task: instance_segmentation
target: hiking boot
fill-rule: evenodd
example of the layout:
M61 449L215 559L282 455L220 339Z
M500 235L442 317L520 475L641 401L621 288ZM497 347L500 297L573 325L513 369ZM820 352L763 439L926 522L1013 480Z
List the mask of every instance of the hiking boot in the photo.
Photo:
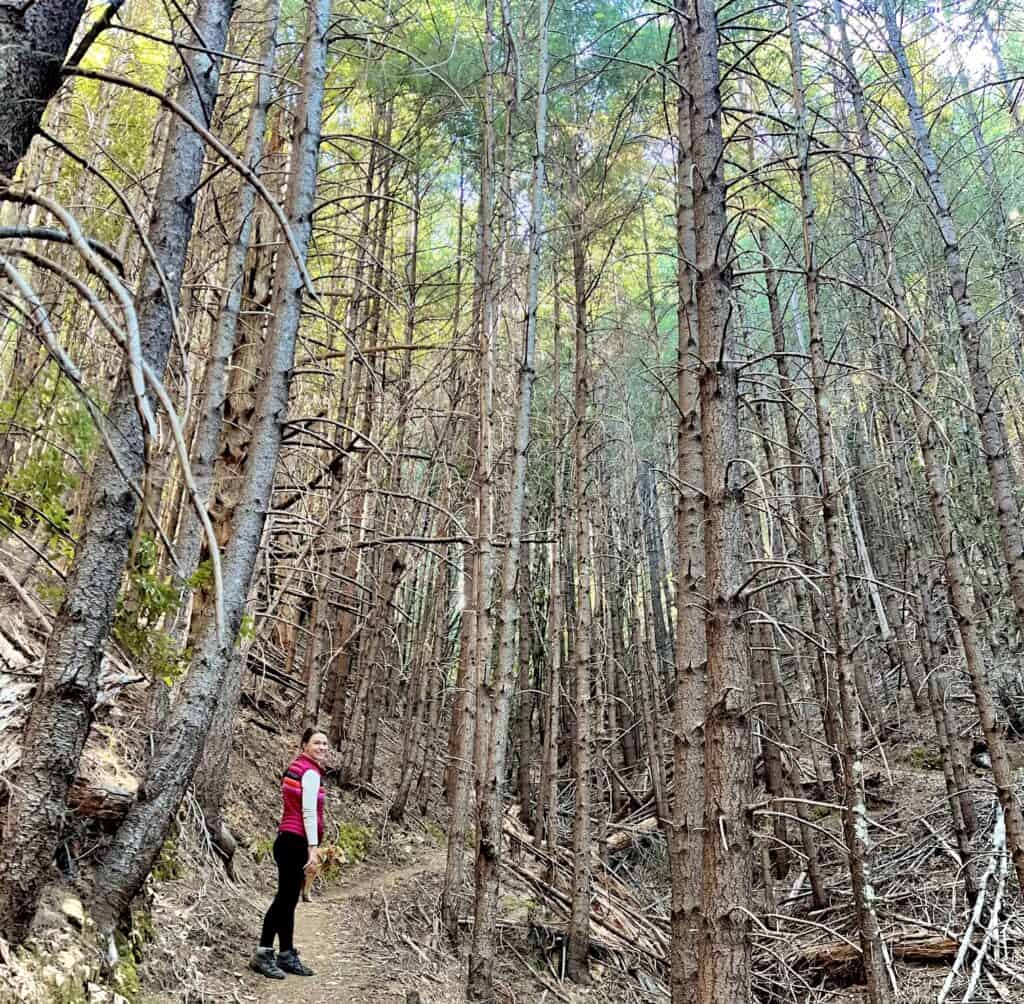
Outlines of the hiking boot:
M259 948L249 962L249 968L255 972L267 978L281 980L285 979L285 973L275 960L273 948Z
M286 973L301 976L313 976L314 972L304 965L300 959L297 952L293 949L289 951L278 953L276 962L278 967Z

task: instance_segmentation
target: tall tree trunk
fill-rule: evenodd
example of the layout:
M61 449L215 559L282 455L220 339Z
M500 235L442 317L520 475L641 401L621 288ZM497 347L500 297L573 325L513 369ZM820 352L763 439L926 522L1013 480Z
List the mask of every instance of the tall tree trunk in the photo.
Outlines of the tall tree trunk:
M361 782L366 786L372 782L375 765L377 744L384 698L385 669L381 656L393 601L406 568L405 560L395 548L389 548L383 559L383 582L377 587L375 605L368 619L363 633L365 670L370 681L367 692L359 776Z
M358 545L362 528L366 497L364 490L369 453L365 451L356 463L352 486L343 486L341 460L336 461L332 474L336 490L345 492L345 510L348 526L348 545L339 558L342 587L351 589L351 599L347 603L345 591L341 592L341 609L337 630L341 651L325 682L323 704L331 718L329 729L332 742L339 743L346 734L347 697L357 638L356 621L362 598L358 580L361 552ZM345 310L345 330L354 333L354 340L345 353L343 400L339 406L340 432L352 430L363 401L362 387L371 383L368 364L361 350L370 346L362 327L363 307L367 302L365 274L367 263L375 252L370 245L371 225L371 208L374 204L380 143L381 111L379 102L373 101L370 148L366 171L355 263L350 291ZM371 418L364 412L361 428L352 441L353 446L371 432Z
M388 810L388 817L398 823L403 819L413 786L422 774L428 742L428 706L438 669L439 658L437 639L441 637L446 596L444 586L448 575L445 562L438 562L433 589L423 603L419 620L417 642L415 646L414 665L409 681L406 712L403 726L404 736L401 773L394 800Z
M966 359L978 428L999 530L1001 548L1019 628L1024 630L1024 543L1015 491L1019 487L1009 462L1001 394L992 381L992 352L990 335L979 320L969 292L967 277L952 211L903 43L893 0L883 0L889 47L896 62L901 86L932 206L932 213L942 242L950 295L954 304L961 342ZM1024 845L1014 852L1015 867L1024 883ZM1023 832L1011 839L1011 845L1024 836Z
M590 932L591 858L591 798L590 785L591 751L591 571L587 487L589 464L589 404L587 282L579 172L579 135L570 138L569 169L569 196L574 295L575 348L574 371L574 470L573 521L575 530L576 608L576 642L572 652L575 686L575 731L572 761L576 789L573 824L573 880L565 973L576 983L589 983L588 957Z
M797 160L803 226L804 282L810 331L810 368L820 461L818 475L825 537L828 587L831 604L835 666L841 718L841 755L845 808L843 823L868 996L872 1004L887 1004L893 999L886 950L874 905L875 898L870 878L870 834L863 782L863 753L861 743L860 701L847 624L850 601L847 583L841 517L841 497L837 481L830 398L827 389L827 360L820 314L818 283L816 205L810 166L811 142L807 124L801 36L796 1L787 0L794 101L797 119Z
M694 1004L697 1000L698 955L703 934L701 891L704 789L703 729L706 655L703 601L704 579L704 478L700 408L698 322L695 276L696 250L695 240L691 110L687 45L688 35L687 19L693 14L691 1L675 7L677 107L676 220L677 274L677 395L679 411L677 438L677 469L680 486L677 498L676 527L679 566L677 577L675 695L673 733L673 807L669 841L672 893L671 990L673 1004Z
M428 707L423 759L417 785L416 800L421 816L427 817L433 792L433 785L436 773L437 749L444 700L443 693L448 681L449 640L447 635L448 613L450 602L450 590L446 588L434 639L434 655L428 691Z
M92 907L100 934L109 934L151 870L197 765L223 687L238 683L227 678L269 507L287 407L302 302L307 281L300 261L290 254L279 262L275 276L270 325L262 366L263 374L241 504L236 511L226 563L225 625L223 636L212 619L207 621L196 645L196 656L182 686L181 695L155 745L138 798L118 830L98 869ZM295 246L304 257L312 230L325 81L330 0L315 0L308 11L301 96L296 111L296 127L285 207Z
M201 407L195 445L204 503L208 503L211 521L218 544L225 549L230 540L236 511L243 500L245 469L252 444L260 378L260 360L268 324L276 256L269 244L278 226L265 204L247 207L254 218L249 235L239 231L248 247L229 246L227 268L241 268L237 303L232 289L214 332L214 354ZM228 773L223 766L230 758L237 703L248 646L238 646L221 692L195 777L195 790L210 835L231 873L235 841L222 816ZM192 602L179 605L175 639L183 646L187 636L194 646L213 610L213 588L205 584L192 593ZM191 575L209 552L196 535L197 528L186 516L178 549L182 575ZM264 178L287 173L279 115L271 130L267 156L261 151L250 164L260 164ZM319 603L314 601L303 610L308 619L305 648L307 659L312 657ZM265 90L273 72L273 41L264 36L265 73L257 87ZM149 712L155 717L162 691L158 685ZM263 111L253 108L257 127ZM256 145L251 119L249 140ZM239 216L238 225L243 228L247 218Z
M67 792L74 777L91 723L103 648L110 631L121 580L126 569L138 506L133 486L140 481L145 468L147 445L130 372L126 369L119 380L108 416L119 461L104 452L93 467L88 513L64 599L48 641L42 676L29 720L20 770L26 782L15 790L9 806L2 860L5 878L0 886L0 927L11 942L19 943L25 936L63 830ZM174 118L170 128L149 230L149 240L159 264L146 259L135 302L142 355L156 375L164 372L173 336L173 314L180 290L203 165L203 139L180 118ZM175 100L197 120L209 126L218 91L221 60L234 0L204 0L193 20L198 48L183 51L186 70ZM43 76L55 54L44 45L34 69L29 56L23 72ZM42 13L56 6L80 12L80 5L34 4L28 11Z
M528 830L533 831L533 783L532 779L533 759L533 711L535 703L533 681L533 651L532 580L530 564L530 543L524 543L519 570L519 665L517 727L517 794L520 804L520 819Z
M537 327L538 291L541 259L547 125L548 6L539 5L541 24L529 246L529 260L523 347L519 362L516 429L505 533L505 551L501 570L497 655L488 681L480 677L482 701L487 704L488 733L477 732L477 769L484 768L477 778L477 842L473 938L468 964L467 1001L494 1001L493 977L504 808L505 764L508 744L512 670L515 659L518 612L517 580L520 572L521 538L527 483L528 449L530 444ZM486 666L489 652L480 652L481 665ZM481 740L486 738L485 755L481 755ZM506 21L506 34L512 28Z
M553 472L552 526L550 552L549 609L547 621L548 654L543 709L544 718L543 743L536 826L534 833L535 843L539 846L546 838L549 849L553 850L558 844L558 809L556 777L558 768L558 736L559 732L564 618L562 574L562 503L563 465L561 449L562 433L560 376L561 370L561 305L557 271L554 278L553 341L553 415L555 449Z
M485 47L488 75L477 232L476 279L474 290L475 371L472 394L474 413L469 438L467 462L472 466L472 491L466 524L473 546L463 556L469 563L462 616L457 693L450 729L448 790L449 812L448 844L441 914L451 942L457 945L459 937L458 898L462 893L465 875L465 844L470 824L475 753L480 748L483 723L479 714L478 693L482 660L489 656L489 602L491 567L490 546L490 416L492 353L491 335L493 320L492 283L493 143L493 83L490 79L490 41L493 28L489 19ZM488 19L492 16L488 0Z
M703 828L709 835L702 846L702 923L697 1000L702 1004L747 1004L751 998L750 908L752 901L752 846L748 811L751 782L751 691L743 623L741 544L743 538L742 487L738 417L738 364L730 305L731 253L727 231L717 18L714 0L695 0L686 38L693 162L696 298L700 365L700 401L703 448L706 603L705 790Z
M639 481L639 490L644 541L650 581L652 617L656 652L658 661L659 677L663 680L669 679L674 659L671 632L671 620L664 605L662 588L665 581L665 573L655 475L649 463L644 461L640 466Z
M789 355L783 322L783 312L779 297L779 277L769 255L766 231L762 230L758 236L765 272L766 288L780 390L783 398L782 412L786 435L787 457L786 467L790 483L793 520L792 545L805 568L815 567L814 533L805 503L806 496L803 457L797 419L798 411L798 391L790 373ZM837 790L842 786L842 772L839 760L838 716L835 691L825 659L822 645L811 642L813 665L810 669L828 749L832 774ZM791 594L798 623L810 623L814 639L822 639L824 630L818 599L794 586Z
M214 331L192 451L192 473L199 505L209 506L213 487L215 465L222 439L228 368L235 346L245 289L246 261L252 241L254 216L257 211L257 193L252 185L242 185L232 227L233 234L224 267L222 300ZM264 33L259 66L254 87L246 142L245 163L254 172L258 171L264 154L264 141L268 114L273 93L273 74L281 0L268 0L264 14ZM189 507L182 512L175 544L176 567L174 574L179 585L181 597L171 632L182 645L188 634L191 609L191 595L187 590L188 581L199 567L203 543L203 531L196 508ZM168 710L169 689L162 679L154 679L150 699L150 722L157 727ZM224 776L219 763L215 774Z
M638 571L636 578L636 594L635 603L640 607L640 615L637 620L638 628L633 647L633 675L637 683L639 709L649 769L651 788L659 825L664 826L669 817L669 808L667 800L667 782L659 722L660 710L658 683L658 663L653 644L648 644L646 632L648 606L642 573Z
M990 48L996 65L997 77L1001 81L1007 105L1017 129L1019 135L1024 136L1024 100L1022 100L1022 85L1019 75L1013 73L1007 68L1003 54L1002 44L987 5L981 5L981 14Z

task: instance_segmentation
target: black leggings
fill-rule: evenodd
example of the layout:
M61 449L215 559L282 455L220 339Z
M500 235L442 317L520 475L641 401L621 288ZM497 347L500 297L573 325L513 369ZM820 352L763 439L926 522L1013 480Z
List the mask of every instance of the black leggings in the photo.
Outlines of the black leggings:
M278 887L276 895L264 918L260 940L260 947L272 949L276 935L279 941L279 952L285 952L293 950L294 918L304 881L304 868L307 862L309 851L306 836L281 831L274 842L273 855L278 868Z

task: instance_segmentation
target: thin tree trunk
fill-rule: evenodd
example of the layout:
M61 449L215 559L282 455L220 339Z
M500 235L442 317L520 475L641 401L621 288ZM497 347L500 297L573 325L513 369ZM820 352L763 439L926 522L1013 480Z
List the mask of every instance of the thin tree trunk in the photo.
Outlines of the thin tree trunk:
M1015 495L1016 478L1009 464L1001 395L992 382L992 353L990 336L979 321L969 293L966 272L951 208L902 40L892 0L884 0L883 6L890 49L894 57L919 156L924 169L924 179L932 199L933 216L942 241L950 294L955 308L960 337L967 363L976 417L996 515L1002 552L1019 627L1024 631L1024 538L1020 525L1020 514ZM1018 845L1013 860L1024 885L1024 830L1020 830L1009 842Z
M428 707L423 759L417 784L416 801L421 816L427 817L433 792L433 785L436 773L437 747L439 739L439 727L443 711L443 691L447 684L449 651L447 633L449 594L446 590L435 630L433 656L428 687Z
M558 807L556 778L558 767L558 747L563 641L563 589L561 572L562 558L562 501L563 467L561 449L562 431L560 377L561 368L560 349L561 343L560 302L557 271L554 280L553 353L553 397L555 454L553 465L552 540L550 547L549 613L547 623L548 655L544 701L544 738L538 799L537 821L534 838L538 847L546 837L549 849L553 851L558 843Z
M677 435L677 467L680 484L676 516L678 558L677 589L675 689L673 732L673 808L669 842L672 891L671 1004L695 1004L697 998L698 959L704 924L701 898L704 789L703 729L706 655L703 601L704 577L704 479L699 370L698 320L695 277L696 254L692 168L692 132L687 43L687 18L693 16L692 2L675 8L677 55L676 70L679 93L677 100L676 227L678 305L677 310L677 395L680 414Z
M662 587L665 580L664 563L660 538L661 534L655 476L649 463L643 462L640 467L639 488L643 532L650 582L653 629L660 679L667 680L670 676L669 667L673 666L674 658L670 619L664 606Z
M831 603L835 666L840 707L842 740L841 761L844 779L845 810L843 823L868 996L872 1004L886 1004L893 1000L886 949L875 909L870 873L870 835L863 783L863 753L861 745L860 703L847 624L850 605L840 515L841 498L834 476L836 465L830 400L826 389L827 361L819 307L816 216L817 210L810 167L810 147L803 76L802 44L796 1L787 0L794 101L797 118L798 171L803 227L804 281L810 330L810 367L820 460L818 474L825 537L829 595Z
M570 137L569 171L570 224L574 286L575 357L574 364L574 470L573 521L575 530L576 610L576 641L572 651L575 685L575 731L572 761L576 789L573 824L573 880L565 973L576 983L589 983L587 958L589 951L591 872L590 712L591 706L590 652L591 646L591 571L587 491L589 436L589 387L587 285L581 198L579 188L579 136Z
M1002 83L1006 103L1016 126L1019 135L1024 136L1024 100L1022 100L1022 91L1024 87L1018 75L1010 72L1005 63L1000 39L992 20L987 5L982 5L981 14L990 48L996 65L997 77Z
M637 602L644 613L638 620L639 628L633 650L633 675L637 683L640 715L656 812L660 827L664 826L669 818L670 811L667 800L667 784L659 723L659 710L657 679L658 662L653 646L648 644L643 628L646 623L647 604L643 589L643 575L638 573L636 578Z
M917 336L908 323L911 314L900 271L896 262L893 239L882 212L881 187L868 157L868 179L890 288L899 316L899 340L939 545L942 552L950 607L960 638L967 669L989 751L996 788L1007 826L1007 838L1019 880L1024 872L1024 819L1016 799L1012 771L986 675L977 623L968 592L964 561L950 507L946 474L939 454L938 435L933 418L924 405L925 370L918 351ZM872 145L864 110L863 92L854 65L842 4L833 0L833 14L839 33L848 86L852 96L862 145L870 152ZM914 94L911 78L904 81L905 93ZM886 13L893 16L890 3L886 0Z
M504 805L505 765L508 744L512 670L515 659L518 610L517 588L527 481L527 452L530 444L537 322L538 292L541 259L547 125L547 44L548 6L539 5L541 25L536 112L532 205L529 235L529 263L523 350L519 360L516 426L498 610L498 648L489 682L480 673L481 699L488 705L489 730L477 737L477 766L485 768L477 777L477 842L473 936L468 965L467 1001L494 1001L493 979ZM480 651L481 665L486 666L489 651ZM506 33L512 29L506 20Z
M488 112L481 176L477 234L477 275L474 290L475 353L477 366L472 392L474 415L469 437L467 462L472 466L472 490L466 527L474 545L462 553L470 568L464 578L464 605L460 635L460 659L455 702L450 729L448 782L449 822L445 879L441 904L442 919L453 946L459 943L458 898L462 895L465 876L465 845L470 823L474 756L482 723L479 719L477 700L481 652L490 634L486 627L490 569L488 538L489 449L487 424L490 377L490 331L492 312L489 288L492 257L490 215L493 209L491 155L493 147L493 123Z
M384 698L385 669L381 655L383 649L393 601L406 568L405 558L394 548L389 548L383 559L382 565L384 572L383 582L378 586L374 608L369 617L363 632L365 669L370 681L367 691L359 776L361 782L366 786L372 782L375 766L377 744Z
M520 804L520 819L528 830L533 831L533 803L534 797L532 777L533 759L533 712L534 706L533 665L532 581L530 565L530 546L528 542L523 544L523 554L520 560L519 608L519 666L517 728L518 761L517 768L517 794Z
M803 565L808 568L815 567L813 548L814 535L805 504L803 454L797 421L798 407L796 386L791 376L783 320L783 315L778 293L778 275L769 256L766 232L761 231L758 237L765 269L766 288L780 388L784 401L781 409L786 433L787 461L786 467L790 482L794 528L793 545ZM837 793L843 782L838 750L836 697L825 660L822 645L813 643L813 664L809 671L814 685L824 733L828 746L831 770ZM822 619L818 601L794 586L792 593L798 623L810 623L814 639L824 638Z

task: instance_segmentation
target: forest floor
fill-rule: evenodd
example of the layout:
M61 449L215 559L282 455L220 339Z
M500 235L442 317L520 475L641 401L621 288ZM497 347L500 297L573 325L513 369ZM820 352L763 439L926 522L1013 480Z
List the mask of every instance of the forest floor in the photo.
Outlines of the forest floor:
M244 959L239 959L237 999L255 1004L302 1004L312 998L334 1001L358 1001L367 1004L389 1004L406 1001L407 990L418 989L425 1001L439 1002L459 999L448 994L445 959L436 953L429 954L411 941L406 946L413 949L400 960L386 938L389 926L394 932L393 914L405 918L417 902L429 902L445 871L444 849L427 847L416 852L407 865L372 862L358 864L342 883L331 887L297 910L295 940L305 963L317 973L312 979L290 976L284 981L267 980L244 968Z
M65 910L69 898L88 903L91 869L107 836L103 821L77 821L69 845L77 862L70 876L53 876L26 951L14 954L0 941L0 1004L79 1002L114 1004L119 998L137 1004L286 1004L314 999L349 1004L403 1004L410 989L419 992L423 1004L462 1002L466 954L453 952L437 921L445 858L444 801L436 778L430 816L411 811L402 825L390 823L387 811L400 769L402 746L399 722L384 723L375 788L356 792L329 781L327 825L331 843L351 847L298 912L296 943L317 977L268 982L246 968L277 876L269 853L277 823L280 772L295 750L287 706L264 708L245 702L232 756L227 819L241 841L234 880L229 880L205 837L197 804L188 798L134 914L135 929L121 950L125 965L112 981L98 979L98 951ZM965 910L946 817L944 787L926 722L908 719L867 757L875 850L875 877L887 938L898 940L903 931L962 937ZM513 848L503 881L496 986L501 1004L576 1002L580 1004L645 1004L664 999L663 974L652 983L636 952L594 952L591 988L582 989L557 981L558 951L552 933L564 930L565 918L511 873L518 852ZM807 914L804 888L790 876L776 888L781 930L757 929L762 998L822 1004L862 1004L862 988L799 963L801 951L848 936L852 929L847 872L839 850L840 818L825 796L813 820L822 836L821 856L831 901L826 911ZM130 787L141 766L146 688L131 677L96 722L82 769L93 783ZM989 969L971 998L974 1004L1024 1000L1024 906L1010 871L996 946L999 968ZM15 684L24 681L38 641L13 623L0 604L0 635L8 640L0 659L0 777L10 766L25 697ZM612 863L617 878L631 887L648 922L667 916L668 874L661 837L649 836ZM896 963L901 1004L934 1002L950 967L945 958L930 964ZM983 866L990 861L994 798L987 772L973 772L971 781L981 825L972 850ZM1019 781L1024 779L1024 744L1014 743L1010 750ZM954 999L964 997L965 971L954 986ZM56 984L74 996L54 994Z

